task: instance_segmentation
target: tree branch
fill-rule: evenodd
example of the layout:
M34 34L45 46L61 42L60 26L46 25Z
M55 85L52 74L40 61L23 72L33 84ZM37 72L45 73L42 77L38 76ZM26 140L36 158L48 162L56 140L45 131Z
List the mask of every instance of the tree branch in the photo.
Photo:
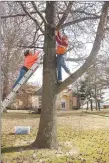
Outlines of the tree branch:
M43 49L45 47L39 47L33 46L29 45L31 46L27 45L29 46L22 45L18 45L18 47L29 48L36 48Z
M32 4L34 9L35 9L37 13L46 25L48 24L46 19L45 19L41 13L37 8L34 1L31 1Z
M26 13L23 13L19 14L11 15L1 16L1 19L7 18L14 17L27 16L27 14ZM37 11L33 11L28 14L35 14L36 12Z
M36 40L36 35L39 29L37 30L36 30L34 35L33 42L29 45L32 46L34 45L35 47L35 44L38 40L40 36L43 36L43 34L38 35L37 39Z
M62 28L66 28L64 27L69 26L73 24L79 23L86 20L95 20L100 18L100 16L91 17L93 16L89 17L86 17L74 20L70 22L66 23L62 25Z
M72 61L70 62L74 61L73 62L83 61L87 59L83 57L81 58L67 58L64 60L68 61Z
M94 16L95 17L99 15L95 14L86 12L83 10L78 10L78 9L71 12L76 13L84 14L90 16ZM99 16L99 17L100 17L101 16Z
M19 2L22 7L24 11L36 24L44 35L44 31L43 30L36 19L30 15L26 9L23 4L23 2Z
M94 14L88 14L87 12L87 15L92 15L95 17L89 16L91 17L86 17L74 20L70 22L66 23L62 25L62 28L64 28L73 24L79 23L86 20L95 20L100 18L101 17ZM9 18L14 17L27 16L27 13L23 13L19 14L11 15L1 16L1 19ZM31 11L33 12L28 13L29 15L37 13L36 11ZM77 12L80 13L80 11L74 11L75 14ZM106 30L109 30L109 28L106 28ZM85 13L83 12L81 11L81 13ZM109 19L109 15L107 18ZM43 12L45 11L40 11ZM63 15L63 12L62 13ZM39 26L39 25L38 24L38 26Z
M71 10L73 2L74 1L70 1L67 7L67 8L64 13L62 17L56 27L56 29L59 29L62 25L66 19L68 15Z
M19 14L9 15L1 16L1 20L2 19L13 17L18 17L23 16L21 17L26 16L28 15L25 13L21 13ZM89 13L87 13L83 11L74 10L73 13L85 13L87 15L91 15L95 17L96 15L97 17L97 15ZM36 11L32 11L28 13L30 14L33 15L31 14L36 14L38 12ZM60 12L57 14L63 14L65 12ZM41 13L45 13L45 10L42 10Z
M79 77L85 73L88 68L92 65L94 59L98 53L99 51L101 42L103 38L105 25L107 17L108 12L109 2L105 2L102 8L102 14L101 14L99 23L96 34L95 40L93 46L93 47L89 56L86 60L84 64L75 72L69 77L61 84L59 85L57 89L57 93L61 92L63 90L69 85L76 81Z

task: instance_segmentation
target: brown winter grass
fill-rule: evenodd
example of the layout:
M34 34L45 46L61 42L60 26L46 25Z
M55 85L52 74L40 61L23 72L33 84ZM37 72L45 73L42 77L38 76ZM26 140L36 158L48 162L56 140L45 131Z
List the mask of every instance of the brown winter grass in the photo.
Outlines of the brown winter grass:
M109 108L100 112L98 111L89 112L81 111L59 112L58 115L58 148L57 150L39 149L41 150L29 148L27 147L34 141L37 134L39 119L40 115L17 112L11 112L3 114L2 119L2 159L3 163L109 163ZM14 135L14 126L19 126L31 126L31 130L30 135Z

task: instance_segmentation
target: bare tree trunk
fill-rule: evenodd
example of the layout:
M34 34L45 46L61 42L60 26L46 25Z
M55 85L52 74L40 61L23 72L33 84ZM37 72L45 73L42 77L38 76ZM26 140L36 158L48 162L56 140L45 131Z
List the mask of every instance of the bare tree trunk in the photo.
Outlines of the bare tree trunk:
M90 101L91 111L93 111L93 105L92 98Z
M89 104L88 106L89 102L87 99L87 109L86 110L90 109L89 108Z
M5 99L8 93L8 87L9 85L8 78L5 78L3 84L3 88L2 101ZM7 109L6 107L3 111L3 112L7 113Z
M8 79L8 72L6 72L5 75L3 85L3 92L2 99L3 101L6 97L8 93L9 80Z
M38 133L37 137L34 143L33 142L33 146L40 148L56 148L57 146L57 136L56 119L57 115L56 114L56 106L55 108L56 96L57 81L56 68L56 61L55 42L55 36L54 34L55 28L54 28L56 24L55 25L56 7L56 2L52 1L53 2L48 1L47 3L46 1L46 19L48 23L49 24L45 26L45 33L44 50L45 54L44 56L43 75L43 83L42 102L42 106L41 115Z
M98 100L98 109L100 112L101 107L100 109L100 100Z

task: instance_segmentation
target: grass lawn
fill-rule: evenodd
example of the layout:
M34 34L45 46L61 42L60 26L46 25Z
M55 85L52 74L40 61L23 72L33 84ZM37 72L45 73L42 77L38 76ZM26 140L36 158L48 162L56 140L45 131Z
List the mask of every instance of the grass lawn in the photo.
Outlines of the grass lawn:
M107 108L105 111L96 112L96 111L92 112L88 111L89 112L81 111L59 112L57 117L58 123L58 150L40 149L33 149L28 148L28 144L29 145L35 140L37 133L40 115L34 114L30 114L23 112L24 113L18 112L14 112L4 113L2 117L2 159L3 163L109 163L109 111ZM29 135L14 135L14 126L31 126L31 130Z

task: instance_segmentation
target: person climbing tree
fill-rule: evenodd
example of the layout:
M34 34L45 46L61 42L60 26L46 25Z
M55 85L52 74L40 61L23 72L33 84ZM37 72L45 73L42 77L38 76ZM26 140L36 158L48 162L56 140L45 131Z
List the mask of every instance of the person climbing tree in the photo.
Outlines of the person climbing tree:
M41 52L37 51L33 56L32 52L31 52L28 50L27 49L24 53L24 55L25 57L23 66L21 67L19 75L15 83L12 88L14 88L23 77L26 73L31 67L35 62L36 61L37 61L39 57L39 53Z
M66 65L64 57L65 52L66 53L68 46L68 37L65 35L61 36L59 30L58 30L56 31L55 32L56 40L57 44L58 44L56 49L57 59L57 69L58 73L57 71L58 75L58 79L57 77L58 81L58 83L61 83L62 81L62 66L64 70L70 75L71 75L71 73L69 69Z

